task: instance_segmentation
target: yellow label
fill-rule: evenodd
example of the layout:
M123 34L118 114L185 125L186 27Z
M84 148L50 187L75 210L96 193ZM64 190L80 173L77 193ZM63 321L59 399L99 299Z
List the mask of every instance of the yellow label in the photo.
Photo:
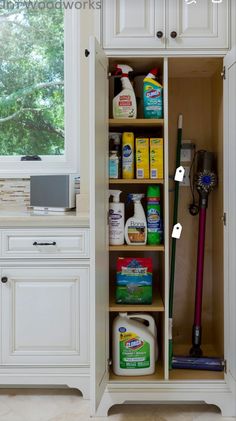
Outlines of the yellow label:
M163 147L163 139L161 138L150 138L150 178L153 179L163 179L164 177L164 172L163 168L164 168Z
M122 177L125 179L133 179L134 177L134 134L131 132L124 132L122 136Z
M149 177L149 139L147 138L136 138L136 178L139 179L148 179Z

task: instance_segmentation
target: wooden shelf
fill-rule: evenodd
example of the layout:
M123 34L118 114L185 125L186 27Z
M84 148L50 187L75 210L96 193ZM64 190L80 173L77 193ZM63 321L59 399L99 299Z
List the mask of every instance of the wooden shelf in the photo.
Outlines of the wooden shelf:
M109 251L132 251L134 252L139 251L143 251L147 252L152 251L157 251L164 252L164 245L158 245L154 246L150 245L136 245L138 246L132 245L133 246L127 245L123 245L119 246L109 246Z
M114 293L110 299L109 311L112 312L164 312L164 305L161 296L158 294L157 296L153 297L153 301L152 304L148 305L142 305L138 304L134 305L124 304L116 304L115 302L115 298Z
M164 180L162 179L109 179L109 184L164 184Z
M111 368L109 380L112 382L130 382L134 383L134 382L138 383L143 382L154 382L163 381L164 379L164 372L163 365L162 361L158 361L156 365L156 369L154 374L150 375L138 376L119 376L114 374Z
M164 125L164 119L109 119L109 126L112 127L163 127Z

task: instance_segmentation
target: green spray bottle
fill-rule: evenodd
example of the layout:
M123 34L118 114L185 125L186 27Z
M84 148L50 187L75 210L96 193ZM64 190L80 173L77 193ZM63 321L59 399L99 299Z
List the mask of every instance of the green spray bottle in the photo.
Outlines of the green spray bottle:
M148 245L156 245L161 244L163 237L163 228L161 216L160 195L160 187L157 185L149 185L147 191L147 241Z

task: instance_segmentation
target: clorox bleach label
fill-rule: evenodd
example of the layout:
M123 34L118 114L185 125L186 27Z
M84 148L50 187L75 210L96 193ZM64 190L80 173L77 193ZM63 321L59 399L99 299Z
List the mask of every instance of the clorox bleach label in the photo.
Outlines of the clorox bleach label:
M150 344L146 341L133 332L128 332L120 328L120 340L119 338L120 346L120 368L125 369L141 369L150 367Z

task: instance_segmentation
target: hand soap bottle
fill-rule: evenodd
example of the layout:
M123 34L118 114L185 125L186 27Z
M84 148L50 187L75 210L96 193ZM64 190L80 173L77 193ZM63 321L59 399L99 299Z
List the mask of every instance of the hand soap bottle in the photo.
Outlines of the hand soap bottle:
M113 198L113 203L112 201L109 205L109 244L112 245L123 245L124 243L124 203L120 203L119 199L120 195L122 192L118 190L109 190L109 195L114 197Z

